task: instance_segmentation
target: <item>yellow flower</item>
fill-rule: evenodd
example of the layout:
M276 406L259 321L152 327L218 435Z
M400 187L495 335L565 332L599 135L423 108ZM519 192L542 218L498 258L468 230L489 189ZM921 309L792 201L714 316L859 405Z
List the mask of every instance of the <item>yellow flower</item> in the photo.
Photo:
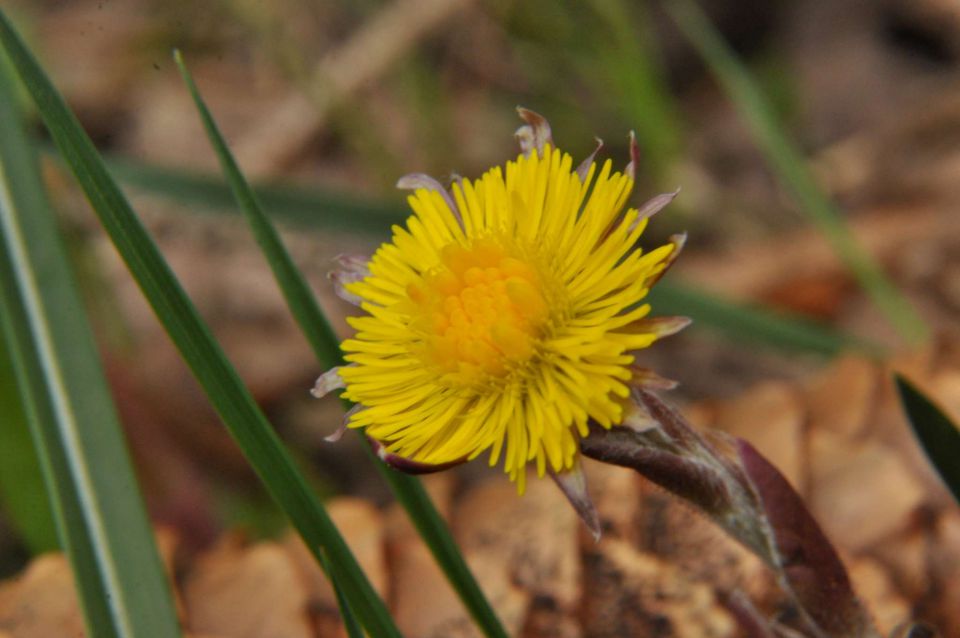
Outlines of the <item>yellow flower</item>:
M652 374L635 366L635 352L686 325L684 318L648 319L649 305L640 303L682 246L681 238L646 253L636 246L650 216L669 202L673 195L659 196L640 209L623 210L632 189L634 160L623 173L613 171L609 160L598 167L592 156L575 171L571 157L553 147L545 119L521 108L526 124L517 133L525 153L475 180L454 182L451 195L432 179L417 174L401 180L400 185L416 188L408 200L414 213L369 260L347 259L336 278L346 296L358 302L367 315L347 319L357 335L341 343L347 365L330 372L319 380L317 394L342 386L345 398L359 405L348 417L348 427L361 428L388 453L422 466L442 466L474 458L488 450L491 466L503 459L504 469L523 492L527 463L535 464L538 474L566 472L577 467L579 438L587 436L590 420L606 428L622 424L629 410L631 387L648 381Z

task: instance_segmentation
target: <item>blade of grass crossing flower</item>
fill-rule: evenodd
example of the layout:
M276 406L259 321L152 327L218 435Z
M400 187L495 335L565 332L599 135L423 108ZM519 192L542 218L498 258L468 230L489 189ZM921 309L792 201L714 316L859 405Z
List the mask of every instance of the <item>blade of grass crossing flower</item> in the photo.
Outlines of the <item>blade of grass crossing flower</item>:
M298 269L294 265L277 232L259 206L256 195L247 183L219 131L180 55L176 51L175 59L194 100L206 130L237 200L267 258L290 309L322 364L328 367L344 364L338 340ZM376 462L398 499L407 510L413 522L472 616L487 636L507 636L495 614L469 570L446 525L437 512L418 479L387 469L382 463Z
M48 503L47 496L35 447L32 441L26 415L15 377L13 364L4 339L0 336L0 413L5 421L0 429L0 508L27 547L35 555L59 548L55 525Z
M198 110L208 137L217 154L223 170L237 203L244 214L297 322L302 326L317 326L319 329L303 329L304 334L319 360L325 365L333 367L340 358L339 345L326 318L314 300L313 294L283 245L279 235L261 209L254 193L248 185L230 152L183 61L180 51L175 51L174 57L183 78Z
M960 427L949 418L946 413L910 382L900 375L895 375L895 381L900 398L912 429L931 463L952 493L955 499L960 503L960 432Z
M788 139L767 101L742 65L693 0L677 0L663 4L678 26L702 57L739 112L765 156L782 181L792 192L803 210L820 229L871 299L903 337L913 343L923 342L928 334L928 329L907 299L888 280L880 267L855 239L843 221L840 213L816 182L799 153Z
M4 14L0 11L0 39L35 103L57 146L68 163L96 213L160 321L188 364L230 432L270 493L289 517L309 548L318 557L323 550L342 575L341 586L369 634L373 636L400 636L381 599L375 592L327 514L245 386L215 340L115 183L106 171L102 159L66 104L12 28Z
M0 72L0 215L0 319L35 442L62 545L69 558L89 635L179 637L180 631L171 596L123 438L120 425L98 357L96 346L74 283L54 217L45 198L36 158L23 130L13 97L13 83L5 71ZM4 40L9 32L5 19L1 23Z

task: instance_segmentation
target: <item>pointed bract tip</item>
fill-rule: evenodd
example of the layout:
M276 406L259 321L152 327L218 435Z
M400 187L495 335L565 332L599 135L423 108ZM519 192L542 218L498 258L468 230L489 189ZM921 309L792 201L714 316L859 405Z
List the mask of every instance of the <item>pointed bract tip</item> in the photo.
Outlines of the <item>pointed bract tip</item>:
M649 218L657 214L673 201L681 190L679 188L672 192L659 194L646 201L638 210L638 221Z
M410 173L401 176L396 182L395 187L400 190L414 190L422 188L430 190L433 185L432 182L436 182L435 178L423 173Z
M370 258L363 255L350 255L340 254L333 259L338 266L326 276L332 282L335 294L345 301L359 307L363 301L361 297L351 292L346 288L349 284L361 281L370 275L368 265Z
M652 276L648 282L649 287L655 285L668 271L676 261L683 249L687 240L687 232L675 234L670 237L670 243L674 246L671 252L662 263L663 267L659 272Z
M602 529L598 513L588 493L586 478L578 458L573 467L559 472L549 469L549 474L588 529L593 537L595 542L599 542L602 534Z
M527 123L516 130L515 135L523 153L528 156L532 151L542 152L546 144L552 144L552 134L550 126L546 118L535 112L517 105L518 116Z
M661 427L660 422L650 414L644 405L635 402L627 403L627 407L622 420L621 425L637 433L642 433L652 431Z
M361 278L369 276L368 266L370 259L368 255L354 254L346 254L342 253L335 256L333 260L337 265L340 270L346 271Z
M679 386L679 382L675 380L664 377L649 369L636 366L630 368L632 375L630 381L630 385L651 390L656 390L669 391L674 389Z
M674 252L679 253L684 247L688 237L688 235L686 231L669 236L672 244L676 247Z
M322 398L334 390L345 388L345 384L339 373L341 367L334 367L322 374L317 380L314 386L310 391L311 395L317 398Z
M630 179L635 181L640 159L640 153L639 148L634 131L630 131L628 138L629 138L629 147L630 161L625 169L625 173Z
M334 432L324 437L324 441L331 443L335 443L341 440L341 439L348 428L347 427L346 422L343 422Z
M684 316L663 316L642 320L650 332L656 335L658 339L676 334L689 326L692 322L691 318Z
M662 316L658 317L647 317L635 320L622 328L632 334L644 334L651 335L656 339L661 339L675 334L681 331L690 325L693 321L689 317L681 316Z
M356 404L346 412L339 426L334 432L324 438L325 442L334 443L338 442L349 428L349 424L353 416L359 412L365 409L361 404Z
M397 188L403 190L415 190L422 189L440 194L448 208L463 228L463 224L459 209L449 190L442 185L438 180L424 173L412 173L402 176L396 183Z
M588 157L584 159L575 171L581 182L581 183L585 182L588 176L590 167L594 162L596 156L603 147L603 141L599 137L595 137L597 145L593 152Z

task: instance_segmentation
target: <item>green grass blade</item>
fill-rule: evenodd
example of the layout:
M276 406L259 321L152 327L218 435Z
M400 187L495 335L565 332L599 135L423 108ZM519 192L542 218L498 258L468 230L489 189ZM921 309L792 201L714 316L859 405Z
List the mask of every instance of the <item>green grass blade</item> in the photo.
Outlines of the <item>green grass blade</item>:
M603 22L603 28L594 30L598 50L595 64L588 67L590 78L603 82L600 92L614 92L614 102L630 124L636 127L637 138L644 155L643 169L651 171L657 181L662 183L666 180L682 146L682 129L679 109L668 88L656 56L656 33L652 27L647 4L620 0L592 0L590 5ZM573 11L583 11L582 7Z
M340 583L358 616L371 636L400 636L383 603L375 592L316 496L311 490L272 428L216 342L108 172L94 146L47 77L11 27L4 14L0 11L0 38L53 138L118 251L166 330L205 391L214 407L272 496L289 517L311 551L318 557L324 551L342 576Z
M734 303L685 285L679 285L669 281L661 281L650 291L648 299L657 315L677 314L692 317L695 326L709 327L739 341L760 343L786 350L815 353L832 357L848 349L860 350L872 355L878 355L883 351L878 345L837 332L814 322L779 311Z
M33 555L59 548L55 524L48 503L47 494L35 447L32 441L25 411L17 384L13 363L4 338L0 337L0 412L3 416L3 422L0 428L0 506L15 530Z
M258 200L274 219L299 226L357 233L378 234L395 223L401 223L407 218L404 210L399 207L346 194L288 184L271 183L255 185L253 189ZM107 156L107 168L119 181L143 191L192 205L192 209L234 210L235 200L229 185L221 177L189 171L160 167L114 156Z
M70 560L89 635L107 637L145 636L170 637L181 635L166 576L162 566L90 328L72 276L53 214L45 198L37 161L16 109L12 79L4 72L0 74L0 306L0 319L39 457L62 544ZM12 35L4 16L0 12L0 35L5 41Z
M895 374L895 383L906 415L916 437L931 463L955 498L960 504L960 436L960 427L949 418L946 413L910 382L900 375Z
M295 319L311 344L318 359L328 368L343 364L339 342L302 275L294 265L277 232L259 206L256 195L248 185L210 114L178 52L175 58L199 112L208 135L235 195L238 204L251 226ZM382 463L377 463L401 504L406 508L413 522L472 616L487 636L507 636L495 614L469 570L449 532L418 479L385 468Z
M321 559L321 566L326 573L331 583L339 608L343 624L349 638L365 638L362 629L354 614L346 597L339 583L339 577L336 571L324 555Z
M703 13L692 0L675 0L663 4L687 38L698 51L739 112L768 161L811 219L820 229L870 298L904 338L913 343L923 342L928 337L928 329L910 303L888 280L880 267L855 239L845 224L839 211L816 182L800 154L786 136L771 107L748 73Z
M201 96L178 51L174 54L176 62L201 117L204 128L218 157L236 201L252 229L254 235L280 287L290 309L320 362L327 367L337 366L341 356L338 342L325 316L315 301L312 291L287 252L279 235L261 209L254 193L247 184Z

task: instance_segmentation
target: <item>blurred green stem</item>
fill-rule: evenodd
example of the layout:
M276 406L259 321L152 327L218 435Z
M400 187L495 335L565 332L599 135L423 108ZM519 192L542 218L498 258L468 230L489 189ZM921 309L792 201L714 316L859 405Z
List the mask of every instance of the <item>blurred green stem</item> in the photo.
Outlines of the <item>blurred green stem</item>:
M843 221L841 213L816 182L801 156L787 137L767 101L735 55L693 0L669 0L663 4L684 34L697 50L732 101L771 165L796 198L801 208L820 229L868 295L899 333L911 344L920 344L928 338L928 328L907 299L893 286L874 259L862 248Z
M591 0L592 8L602 19L606 28L598 31L607 37L597 40L599 68L591 66L590 73L600 73L609 87L613 88L615 101L631 126L635 128L639 143L644 155L642 164L643 170L649 170L657 183L664 184L670 169L680 153L682 142L682 131L679 108L666 85L657 55L656 34L650 26L648 12L644 3L619 0Z

